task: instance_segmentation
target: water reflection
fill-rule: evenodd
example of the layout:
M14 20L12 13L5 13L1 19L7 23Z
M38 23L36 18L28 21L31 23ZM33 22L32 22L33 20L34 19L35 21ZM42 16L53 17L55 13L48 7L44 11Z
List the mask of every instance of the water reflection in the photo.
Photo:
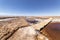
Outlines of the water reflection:
M53 22L49 24L48 23L47 27L42 30L43 34L47 36L50 40L60 40L60 22Z

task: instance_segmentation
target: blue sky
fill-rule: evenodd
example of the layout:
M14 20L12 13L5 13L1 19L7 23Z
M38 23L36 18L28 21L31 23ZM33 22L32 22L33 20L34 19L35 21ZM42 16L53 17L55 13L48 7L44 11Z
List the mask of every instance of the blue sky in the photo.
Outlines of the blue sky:
M60 16L60 0L0 0L0 15L8 15L21 16Z

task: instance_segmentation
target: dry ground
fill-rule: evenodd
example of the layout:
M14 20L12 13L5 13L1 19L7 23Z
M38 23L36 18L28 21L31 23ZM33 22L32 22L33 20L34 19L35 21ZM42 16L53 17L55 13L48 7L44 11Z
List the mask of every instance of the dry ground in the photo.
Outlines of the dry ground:
M52 17L53 18L54 18L51 23L46 26L43 30L42 29L40 34L40 31L38 32L32 27L29 26L36 24L49 18L52 16L48 17L32 17L34 16L30 17L25 17L27 16L21 17L23 16L19 17L20 16L15 17L11 16L13 17L0 17L0 40L60 40L60 23L56 23L59 22L60 22L60 21L59 17L54 16L56 17Z

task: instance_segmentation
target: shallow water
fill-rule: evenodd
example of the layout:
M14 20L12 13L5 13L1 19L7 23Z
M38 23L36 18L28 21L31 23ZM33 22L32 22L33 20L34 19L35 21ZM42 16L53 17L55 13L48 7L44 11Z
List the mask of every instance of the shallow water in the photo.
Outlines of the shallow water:
M43 34L47 36L50 40L60 40L60 22L54 22L49 24L46 26L47 27L42 30Z

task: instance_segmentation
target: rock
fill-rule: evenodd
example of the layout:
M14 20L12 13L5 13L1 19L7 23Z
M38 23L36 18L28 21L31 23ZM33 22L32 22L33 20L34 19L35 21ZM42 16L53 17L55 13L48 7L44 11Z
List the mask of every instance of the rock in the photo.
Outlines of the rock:
M6 39L5 35L6 36L9 37L6 35L11 34L20 27L24 26L28 26L29 24L26 22L27 21L22 18L18 18L10 21L11 23L6 24L2 26L0 26L0 39L2 40ZM8 21L7 20L7 22L8 22Z
M49 40L47 37L42 34L38 34L37 38L39 39L37 40Z
M32 27L23 27L25 28L21 28L18 30L8 39L6 40L36 40L36 34L37 36L35 29Z

